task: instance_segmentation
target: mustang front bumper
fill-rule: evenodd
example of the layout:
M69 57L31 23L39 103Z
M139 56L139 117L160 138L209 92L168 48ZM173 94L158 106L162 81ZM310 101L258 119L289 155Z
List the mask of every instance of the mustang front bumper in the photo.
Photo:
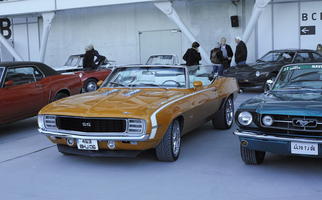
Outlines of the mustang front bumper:
M249 149L260 151L269 152L279 154L292 155L291 150L291 143L293 142L304 143L310 143L317 144L318 146L318 155L316 156L322 157L322 139L297 138L284 136L274 136L262 134L261 135L250 131L243 131L237 130L233 133L237 136L238 136L243 146Z

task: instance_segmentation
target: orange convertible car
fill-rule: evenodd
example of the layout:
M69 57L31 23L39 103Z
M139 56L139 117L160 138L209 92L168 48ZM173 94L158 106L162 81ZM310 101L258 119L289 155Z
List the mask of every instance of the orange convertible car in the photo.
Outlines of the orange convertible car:
M234 111L233 101L238 91L237 81L233 78L218 77L214 66L196 66L192 67L180 66L126 66L116 68L97 91L63 99L52 103L43 108L38 115L39 131L48 137L53 142L57 144L59 151L65 154L74 154L92 156L135 156L143 150L155 149L157 158L162 161L175 161L179 156L181 144L181 136L198 127L211 119L215 128L226 129L232 127Z

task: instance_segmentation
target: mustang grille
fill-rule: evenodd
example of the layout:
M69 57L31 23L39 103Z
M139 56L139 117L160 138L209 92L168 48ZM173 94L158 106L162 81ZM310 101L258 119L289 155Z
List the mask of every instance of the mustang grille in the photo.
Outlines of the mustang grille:
M57 128L63 130L68 130L86 132L108 132L121 133L126 132L127 126L127 121L124 119L112 119L82 118L60 117L56 117Z
M322 117L310 117L300 116L278 115L270 115L273 119L273 124L270 126L265 126L262 122L263 117L267 115L262 115L261 117L260 124L261 126L271 132L276 132L276 129L278 129L283 133L284 133L297 136L322 136Z

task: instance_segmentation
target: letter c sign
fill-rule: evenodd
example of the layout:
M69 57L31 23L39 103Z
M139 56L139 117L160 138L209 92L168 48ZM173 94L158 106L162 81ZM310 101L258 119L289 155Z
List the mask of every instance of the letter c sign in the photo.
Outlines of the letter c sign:
M11 37L12 33L11 28L10 30L11 25L11 21L7 18L0 18L0 33L7 39L9 39Z

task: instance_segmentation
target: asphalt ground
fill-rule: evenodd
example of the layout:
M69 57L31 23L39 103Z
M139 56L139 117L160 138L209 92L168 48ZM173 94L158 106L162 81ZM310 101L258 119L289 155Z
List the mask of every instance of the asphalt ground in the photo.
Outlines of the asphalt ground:
M0 200L21 199L25 200L74 199L105 199L112 200L117 199L152 200L156 199L169 200L227 200L295 200L322 199L322 159L276 155L268 154L263 164L258 166L250 166L243 163L240 157L238 138L231 134L236 126L229 130L214 130L209 122L198 129L183 137L182 149L180 158L174 163L157 162L153 150L144 152L136 158L93 158L77 156L64 156L57 151L56 147L37 131L37 119L35 117L23 121L0 127ZM239 95L235 103L235 108L243 101L257 94L253 93L246 93Z

